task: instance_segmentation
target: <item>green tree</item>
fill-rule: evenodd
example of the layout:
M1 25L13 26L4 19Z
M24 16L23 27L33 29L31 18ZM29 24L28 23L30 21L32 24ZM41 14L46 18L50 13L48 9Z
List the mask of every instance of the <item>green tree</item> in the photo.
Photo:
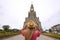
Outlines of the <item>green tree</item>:
M17 32L21 31L18 29L12 29L12 31Z
M50 30L49 28L49 32L52 32L51 28Z
M3 25L3 29L6 31L8 31L10 26L8 25Z

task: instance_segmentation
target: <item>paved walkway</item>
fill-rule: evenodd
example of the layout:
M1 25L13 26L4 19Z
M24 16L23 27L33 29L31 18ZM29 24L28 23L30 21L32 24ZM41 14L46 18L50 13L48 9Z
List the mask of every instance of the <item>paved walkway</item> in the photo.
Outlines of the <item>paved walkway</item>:
M7 38L1 39L4 40L24 40L24 37L22 35L19 35L15 36ZM36 39L39 40L57 40L59 39L52 38L47 36L41 35L41 36Z
M39 40L60 40L55 38L54 38L43 35L42 35L38 38L36 39Z

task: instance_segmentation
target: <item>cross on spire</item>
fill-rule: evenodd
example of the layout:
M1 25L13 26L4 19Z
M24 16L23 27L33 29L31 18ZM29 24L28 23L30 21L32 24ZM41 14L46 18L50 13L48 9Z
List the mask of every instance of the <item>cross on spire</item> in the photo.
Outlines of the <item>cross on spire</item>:
M34 11L33 3L32 5L31 3L30 11Z

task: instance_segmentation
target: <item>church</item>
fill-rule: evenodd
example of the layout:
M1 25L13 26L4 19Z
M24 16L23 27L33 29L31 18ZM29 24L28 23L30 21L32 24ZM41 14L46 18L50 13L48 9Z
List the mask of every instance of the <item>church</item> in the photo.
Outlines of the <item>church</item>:
M24 23L23 28L27 28L26 25L29 26L29 24L33 26L36 26L36 29L43 31L42 28L40 20L39 22L39 17L36 17L36 11L35 13L33 4L31 4L30 11L28 12L28 16L29 17L25 18L25 22Z

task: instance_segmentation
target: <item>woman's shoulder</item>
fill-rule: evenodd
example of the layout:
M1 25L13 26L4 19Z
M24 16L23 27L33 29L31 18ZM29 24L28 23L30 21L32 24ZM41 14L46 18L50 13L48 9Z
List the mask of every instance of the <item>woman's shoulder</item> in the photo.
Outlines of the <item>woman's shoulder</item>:
M39 30L35 30L35 32L41 32Z
M41 33L41 31L37 30L36 29L34 33L39 34L37 33Z
M26 29L22 29L21 32L22 35L25 36L27 30Z
M39 37L41 33L41 31L37 30L36 30L34 34L38 36Z

